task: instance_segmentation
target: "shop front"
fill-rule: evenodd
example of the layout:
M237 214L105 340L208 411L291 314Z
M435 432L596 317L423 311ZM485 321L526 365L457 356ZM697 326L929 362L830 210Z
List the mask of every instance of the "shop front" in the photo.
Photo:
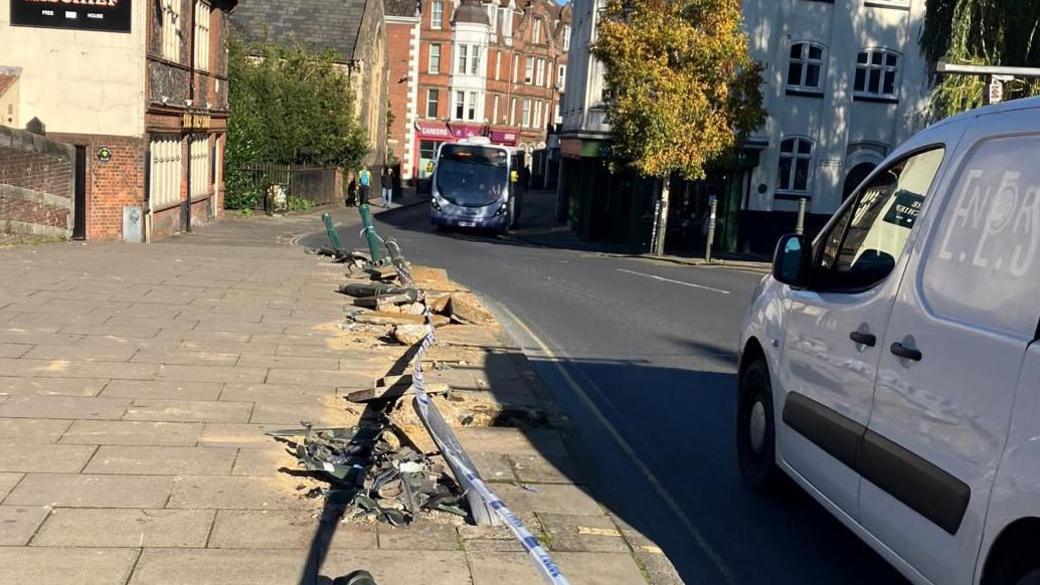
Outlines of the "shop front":
M446 123L441 121L418 121L415 125L415 139L418 143L418 147L415 151L416 160L413 165L417 187L421 192L425 192L432 174L438 148L441 143L454 141L454 136Z

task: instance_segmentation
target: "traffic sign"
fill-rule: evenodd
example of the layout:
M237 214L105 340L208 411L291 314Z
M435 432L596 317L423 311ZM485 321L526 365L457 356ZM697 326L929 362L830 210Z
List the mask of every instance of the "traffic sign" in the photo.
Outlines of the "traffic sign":
M1003 84L1001 81L994 79L989 83L989 104L995 104L1000 103L1003 99Z

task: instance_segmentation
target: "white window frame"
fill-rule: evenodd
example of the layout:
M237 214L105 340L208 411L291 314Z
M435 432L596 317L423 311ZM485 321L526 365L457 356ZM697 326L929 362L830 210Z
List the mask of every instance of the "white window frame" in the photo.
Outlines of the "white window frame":
M896 51L882 47L862 48L857 54L855 70L853 81L853 97L878 98L889 100L898 99L900 76L903 55ZM869 89L871 78L873 73L878 73L878 88L876 92ZM858 90L857 85L858 78L861 72L863 73L863 88ZM892 92L885 92L886 80L891 80ZM874 63L875 55L880 56L880 63ZM890 58L895 57L895 65L890 64ZM867 62L861 62L861 58L865 58Z
M499 14L501 21L501 34L506 45L508 46L512 46L512 27L513 23L512 12L511 8L499 8Z
M494 77L495 81L500 80L501 68L501 64L502 50L496 51L495 68L495 73Z
M531 42L537 44L541 44L542 21L537 17L533 17L532 29Z
M571 25L565 25L563 35L563 51L568 52L570 47L571 37Z
M456 56L457 58L456 73L464 75L468 72L468 45L464 44L456 45Z
M210 147L208 135L195 135L191 144L190 163L191 182L192 190L191 197L193 201L209 194L212 181L210 174Z
M150 208L155 209L165 208L179 203L181 199L180 187L183 175L182 168L182 145L180 137L168 136L154 136L149 145L150 153L149 186Z
M432 0L431 5L431 28L438 29L443 28L444 4L444 0Z
M470 56L469 73L472 75L477 75L481 73L480 66L482 59L482 46L474 44L470 46Z
M815 141L805 136L786 136L781 141L777 169L777 185L776 194L808 195L811 190L813 179L813 161L815 153ZM806 169L805 184L801 189L796 183L798 161L806 161ZM784 165L785 161L789 161L790 167L787 184L781 184L782 176L781 169ZM809 153L802 153L800 147L804 144L809 144ZM792 144L790 152L784 152L784 146L788 143Z
M535 85L542 87L545 85L545 67L546 63L544 59L538 59L536 67L536 81Z
M453 119L458 120L463 120L465 113L465 91L458 90L454 92L455 94L455 101L453 111Z
M165 60L181 64L182 26L181 4L180 0L161 0L161 7L163 19L162 28L162 56Z
M785 87L792 90L816 93L822 93L826 69L825 69L827 50L825 46L817 42L800 40L791 43L788 54L788 69L786 74ZM818 67L817 84L813 85L807 84L810 67ZM790 80L790 68L797 63L799 70L798 80ZM811 58L811 52L814 48L820 50L820 56L816 58ZM795 57L790 54L798 46L799 55Z
M442 44L438 43L431 43L428 58L428 74L439 74L440 70L442 55Z
M499 110L500 96L495 94L493 97L493 111L491 121L494 125L498 123Z
M541 127L542 107L542 102L535 99L534 106L534 110L532 118L532 128L536 128L536 129Z
M518 83L519 67L519 60L520 58L518 54L513 54L512 78L512 82L514 85Z
M517 99L518 98L511 98L509 118L509 125L515 127L516 123Z
M525 84L530 85L532 84L534 79L534 75L535 59L529 56L525 56Z
M530 128L531 118L531 99L524 99L522 106L521 126L526 128Z
M204 2L197 2L195 9L195 37L194 41L195 63L196 68L202 71L209 71L211 38L210 33L211 7Z
M559 64L558 69L557 88L559 91L563 91L565 87L566 78L567 66L566 64Z
M466 111L467 116L466 120L473 121L477 120L478 108L478 98L479 100L478 92L474 91L470 91L468 94L468 99Z
M439 111L439 96L440 98L439 88L427 88L424 114L426 119L437 119L437 114ZM435 106L433 116L430 115L430 106L431 104ZM436 99L431 100L432 96Z

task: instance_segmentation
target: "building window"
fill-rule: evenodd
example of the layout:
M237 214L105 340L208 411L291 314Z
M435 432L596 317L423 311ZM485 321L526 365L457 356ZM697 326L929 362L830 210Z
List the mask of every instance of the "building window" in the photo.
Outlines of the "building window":
M512 68L512 83L516 84L518 80L519 60L519 55L514 55L513 59Z
M534 64L535 60L530 57L525 57L525 83L529 85L533 83L534 69Z
M493 98L493 111L491 121L494 125L498 123L499 107L499 96L495 95Z
M437 74L440 72L441 54L441 45L436 43L430 45L430 49L428 63L428 72L432 74Z
M860 97L896 99L896 85L899 68L900 54L884 49L868 49L858 53L854 89L854 97Z
M420 180L429 178L431 174L430 170L436 157L438 142L432 141L420 141L419 148L419 166L418 171Z
M499 15L501 25L501 34L507 47L512 45L512 23L513 25L512 11L508 8L500 8Z
M522 127L530 127L531 123L531 100L526 98L523 102L522 119Z
M517 98L512 98L510 103L509 124L511 126L515 126L516 122Z
M531 39L532 43L541 43L541 29L542 23L540 19L535 18L533 22L532 33Z
M555 110L554 120L554 124L558 125L562 124L562 120L560 104L556 103L554 108Z
M797 91L822 92L822 77L824 50L822 46L812 42L798 42L791 45L789 66L787 80L787 88Z
M571 36L571 27L568 25L564 27L563 38L563 49L565 52L569 51Z
M461 91L457 91L456 94L455 115L455 119L462 120L464 116L465 104L465 92Z
M496 51L495 66L495 80L500 80L502 51Z
M546 63L544 59L537 60L536 85L540 87L545 85L545 67Z
M195 135L191 144L190 168L192 189L192 198L196 198L204 196L208 194L211 186L210 169L210 152L208 135Z
M195 66L200 70L205 71L209 71L210 51L210 31L211 7L203 2L199 2L196 6L195 11L195 37L194 42Z
M431 27L439 29L443 27L443 0L433 0L431 8Z
M813 156L814 144L810 139L802 137L785 138L781 143L778 171L778 178L777 191L782 193L803 194L808 194L811 164Z
M427 89L426 104L426 118L431 119L435 119L438 117L439 105L439 89Z
M565 87L566 75L567 65L561 64L558 68L557 90L563 91Z
M537 128L541 127L542 111L542 102L538 101L534 101L534 113L532 121L532 127Z
M150 147L150 167L149 172L150 186L149 191L152 208L162 208L177 204L180 200L180 189L182 173L182 160L181 143L179 139L174 137L156 137L151 140Z
M480 74L481 48L479 45L471 45L470 70L470 74L475 75Z
M465 74L467 70L468 46L466 45L458 45L456 49L458 55L457 72L460 74Z
M478 96L477 92L472 92L472 90L469 94L469 101L467 111L467 119L472 121L476 120L477 114L477 106Z
M163 17L162 32L162 57L169 61L181 63L181 49L182 25L181 4L180 0L161 0L161 8Z

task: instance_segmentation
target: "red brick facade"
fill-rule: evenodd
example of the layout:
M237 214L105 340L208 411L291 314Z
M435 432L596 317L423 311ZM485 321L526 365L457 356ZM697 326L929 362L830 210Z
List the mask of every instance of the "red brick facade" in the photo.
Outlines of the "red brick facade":
M410 75L410 61L407 57L410 53L413 24L403 19L397 21L391 17L386 20L388 54L395 57L389 60L388 89L388 98L393 116L393 120L388 131L388 155L392 160L401 161L405 159L405 147L408 134L410 94L411 90Z

